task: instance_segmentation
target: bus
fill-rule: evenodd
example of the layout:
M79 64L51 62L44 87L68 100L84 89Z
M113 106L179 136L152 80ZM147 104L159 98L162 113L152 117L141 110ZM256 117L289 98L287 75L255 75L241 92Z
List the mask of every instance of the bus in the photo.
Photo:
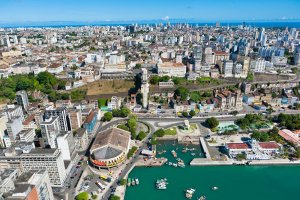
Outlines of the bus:
M104 190L106 188L98 181L97 180L95 184L102 190Z
M100 179L105 181L109 183L111 182L111 178L103 175L100 175Z

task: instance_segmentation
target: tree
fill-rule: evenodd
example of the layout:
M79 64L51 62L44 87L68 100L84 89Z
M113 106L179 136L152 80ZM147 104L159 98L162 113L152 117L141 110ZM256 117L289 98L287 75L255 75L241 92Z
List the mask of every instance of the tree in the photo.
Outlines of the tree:
M298 68L297 67L294 67L292 68L291 69L294 74L296 74L298 73Z
M135 66L135 69L140 69L141 68L141 64L139 63L138 62Z
M296 157L299 158L300 158L300 148L297 148L296 151Z
M88 200L89 198L89 194L86 192L82 192L80 193L76 196L76 200Z
M111 121L113 117L112 113L110 112L106 112L103 117L103 121Z
M131 131L131 137L132 139L136 139L137 137L136 131L134 130L135 131Z
M159 77L157 76L153 76L150 80L150 84L155 85L157 85L159 81Z
M129 129L126 125L122 124L121 124L117 126L117 128L127 131L129 131Z
M155 132L154 133L155 136L159 137L163 137L165 135L165 131L162 129L160 129Z
M109 100L103 98L99 98L98 101L98 107L100 108L107 105L107 101Z
M251 138L256 140L259 141L260 139L260 133L257 131L255 131L251 134Z
M112 112L113 117L120 117L121 115L121 110L119 109L113 109Z
M219 125L219 121L214 117L213 117L206 119L206 122L210 129L214 129Z
M127 108L123 107L122 109L121 107L121 112L120 113L121 117L125 117L124 118L128 116L130 114L130 110Z
M236 155L236 159L239 161L247 159L246 158L246 154L241 153L243 154L238 154Z
M183 116L187 118L189 115L187 111L184 111L182 114Z
M194 110L191 110L189 113L190 116L193 117L197 114L196 113Z
M127 125L129 128L130 132L136 131L137 121L134 117L132 117L128 120Z
M127 180L123 178L124 179L121 179L119 183L121 184L119 185L125 186L127 184Z
M179 87L175 90L175 94L176 100L179 96L183 102L184 101L188 99L187 98L189 94L189 90L187 88L183 87Z
M144 131L142 131L138 134L137 139L141 141L148 135L144 132Z
M111 195L109 198L109 200L120 200L120 197L115 195Z

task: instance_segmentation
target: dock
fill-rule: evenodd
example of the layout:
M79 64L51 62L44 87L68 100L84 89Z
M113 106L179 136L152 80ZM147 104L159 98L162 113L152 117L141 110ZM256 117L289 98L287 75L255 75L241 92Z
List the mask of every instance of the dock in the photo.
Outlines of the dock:
M165 158L158 158L154 159L153 158L146 160L146 161L142 159L140 159L135 163L135 167L136 166L142 167L140 166L147 167L156 167L163 166L167 161L167 159Z
M191 167L192 166L224 166L233 165L234 162L230 161L215 161L210 159L204 158L196 158L194 159L190 162Z
M253 160L249 161L247 160L241 161L237 161L230 159L231 160L221 161L217 161L211 160L204 158L194 158L190 163L191 166L220 166L237 165L241 165L258 166L262 166L281 165L300 165L300 160L295 161L291 161L287 159L281 159L263 160Z
M203 137L200 137L200 145L201 145L205 155L206 159L211 160L211 157L209 152L205 141Z

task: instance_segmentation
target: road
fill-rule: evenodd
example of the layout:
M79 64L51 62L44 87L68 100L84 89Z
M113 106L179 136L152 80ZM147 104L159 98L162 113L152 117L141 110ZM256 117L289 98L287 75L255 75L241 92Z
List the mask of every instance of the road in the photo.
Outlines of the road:
M147 143L155 130L159 128L170 128L170 127L182 124L186 118L182 118L178 117L160 115L162 116L139 116L139 121L143 122L148 124L151 130L147 137L144 140L134 156L131 160L125 161L128 163L125 167L121 172L117 179L114 179L112 183L110 188L103 194L103 199L108 199L112 192L112 188L116 188L118 182L126 176L133 167L138 158L138 157L142 150L147 148ZM66 195L70 199L74 199L75 191L75 185L78 181L78 174L85 170L85 166L81 166L77 168L73 174L77 174L77 177L75 176L74 180L71 181L69 190L68 188L56 194L60 197L66 198ZM228 112L224 112L217 113L220 115L214 116L220 121L234 121L240 118L244 117L245 114L252 113L258 113L260 112L250 109L243 109L242 113L236 116L228 115ZM95 131L92 138L90 140L90 144L91 146L96 134L111 127L115 126L127 120L126 118L124 119L118 119L111 122L101 123L99 125ZM207 119L217 114L213 113L213 114L206 113L200 117L196 117L188 119L190 123L202 123ZM283 113L288 114L300 114L300 111L287 109L288 110L274 112L269 116L274 116L279 114L283 112ZM83 158L87 159L89 154L87 149L85 152L81 152L79 156L86 156Z

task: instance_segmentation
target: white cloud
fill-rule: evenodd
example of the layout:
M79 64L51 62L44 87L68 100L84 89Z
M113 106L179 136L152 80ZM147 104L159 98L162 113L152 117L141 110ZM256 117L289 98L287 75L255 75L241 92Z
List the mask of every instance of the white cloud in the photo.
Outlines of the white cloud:
M164 16L166 17L162 18L162 20L169 20L170 17L168 16Z

